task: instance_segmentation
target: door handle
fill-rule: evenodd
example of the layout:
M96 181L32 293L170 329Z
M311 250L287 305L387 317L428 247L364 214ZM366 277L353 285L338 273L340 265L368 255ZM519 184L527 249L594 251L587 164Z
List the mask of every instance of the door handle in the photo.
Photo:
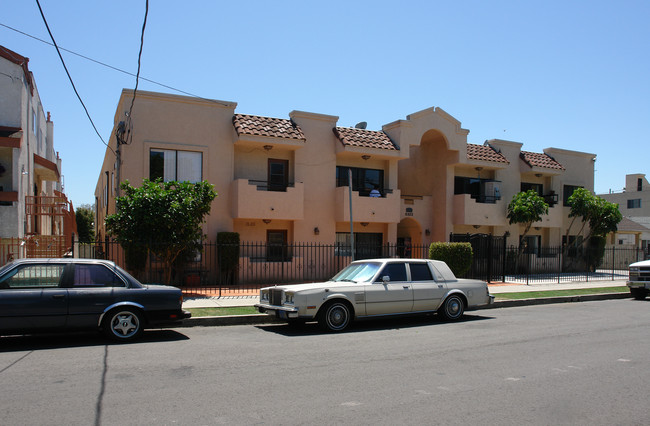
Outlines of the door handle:
M407 286L403 286L404 289L408 289L411 287Z
M58 295L53 295L52 298L55 299L64 299L65 297L65 295L61 294L56 294Z

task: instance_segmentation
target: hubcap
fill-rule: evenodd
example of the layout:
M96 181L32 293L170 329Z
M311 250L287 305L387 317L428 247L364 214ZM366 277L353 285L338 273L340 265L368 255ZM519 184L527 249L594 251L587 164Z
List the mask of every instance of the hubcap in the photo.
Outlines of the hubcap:
M129 312L119 313L113 317L112 325L112 329L115 335L119 337L129 337L133 335L138 332L139 325L137 317L133 314Z
M334 306L329 310L328 321L330 327L334 329L338 329L342 327L346 324L348 317L347 310L342 306Z

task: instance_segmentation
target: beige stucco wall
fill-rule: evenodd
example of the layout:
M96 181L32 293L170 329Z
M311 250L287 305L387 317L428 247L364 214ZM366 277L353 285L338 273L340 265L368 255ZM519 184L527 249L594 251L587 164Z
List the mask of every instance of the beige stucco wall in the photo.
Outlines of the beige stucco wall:
M122 158L120 180L128 179L136 184L149 174L149 153L152 148L198 151L203 153L203 178L213 184L218 194L204 228L209 240L214 240L218 231L237 231L242 241L266 241L268 230L286 231L288 242L333 244L336 240L336 232L350 232L350 205L348 188L336 186L336 166L343 166L384 170L384 186L391 191L382 198L363 197L354 192L352 198L354 232L382 233L384 243L396 243L399 238L410 238L413 244L428 244L433 241L447 241L450 233L509 233L514 242L522 230L518 225L508 225L506 217L506 205L520 189L521 182L542 183L546 191L552 189L558 193L560 202L530 233L543 236L543 244L558 244L566 227L568 210L561 206L563 184L583 186L593 191L593 154L550 148L544 151L566 167L564 171L531 168L519 158L523 143L490 139L489 144L507 159L508 163L467 159L468 130L462 128L460 122L440 108L429 108L383 126L383 130L400 149L392 150L345 145L333 134L339 117L302 111L292 111L287 115L304 133L304 140L265 136L237 135L232 122L236 103L138 91L132 116L131 143L120 146ZM466 195L454 195L454 176L489 178L500 181L502 199L492 204L480 204ZM96 188L100 224L104 214L115 212L113 182L117 174L115 155L108 149ZM269 159L287 160L290 185L286 192L272 192L261 189L253 181L266 181ZM126 119L125 113L130 106L132 91L124 90L120 98L115 117L115 126ZM108 190L108 207L101 208L106 186ZM114 134L110 143L112 150L117 150Z

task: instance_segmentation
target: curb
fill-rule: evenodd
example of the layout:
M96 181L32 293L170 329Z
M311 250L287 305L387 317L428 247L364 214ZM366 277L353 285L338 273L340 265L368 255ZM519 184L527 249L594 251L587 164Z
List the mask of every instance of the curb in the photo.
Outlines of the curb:
M505 308L536 305L541 305L563 303L573 303L614 299L622 299L631 298L630 293L606 293L602 294L571 296L564 296L543 298L497 301L492 304L472 309L479 310ZM183 323L175 328L199 327L208 327L238 325L281 324L286 322L274 318L266 314L255 314L251 315L216 316L204 317L197 317L184 320Z

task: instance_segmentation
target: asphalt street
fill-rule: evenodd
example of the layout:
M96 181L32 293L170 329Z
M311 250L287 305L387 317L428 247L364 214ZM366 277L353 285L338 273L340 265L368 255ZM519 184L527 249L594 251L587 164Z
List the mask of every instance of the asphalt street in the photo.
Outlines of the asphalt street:
M357 323L348 333L322 334L314 323L297 329L283 324L201 327L145 331L143 342L123 345L108 344L98 335L90 334L0 338L0 382L5 390L0 405L3 425L35 424L102 425L178 424L279 425L330 424L496 424L503 425L542 424L601 425L650 423L646 402L650 393L650 341L646 327L650 322L650 302L625 299L484 310L469 313L462 322L446 323L430 316Z

